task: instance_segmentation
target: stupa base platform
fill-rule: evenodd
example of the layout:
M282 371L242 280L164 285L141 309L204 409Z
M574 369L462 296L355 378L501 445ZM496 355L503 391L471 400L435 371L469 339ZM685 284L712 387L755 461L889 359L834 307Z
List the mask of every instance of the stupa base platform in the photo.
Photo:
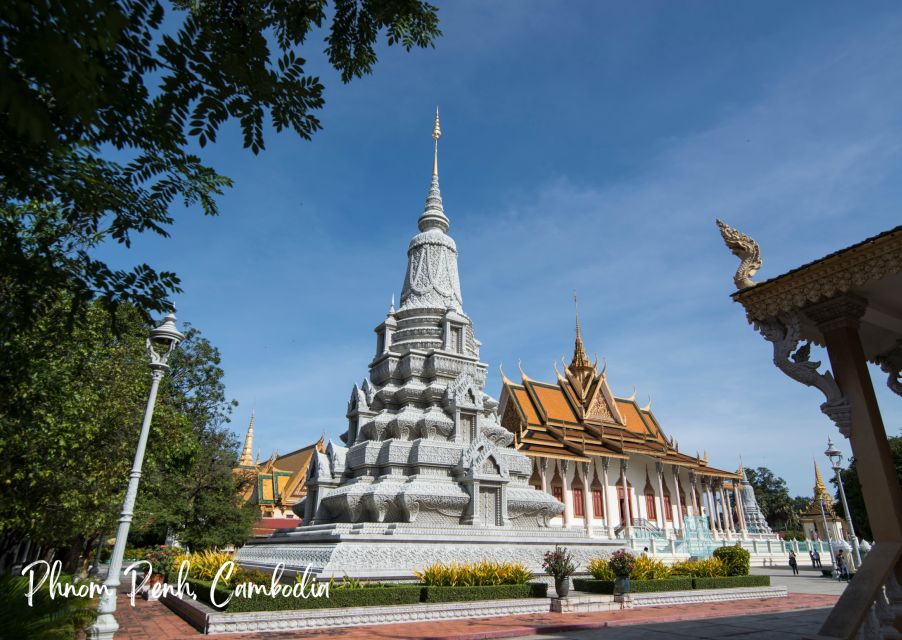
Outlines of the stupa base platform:
M278 533L266 539L249 542L239 550L236 559L243 567L270 570L279 563L283 564L287 574L303 572L325 577L404 580L414 578L414 572L437 562L473 562L482 560L522 562L533 573L542 573L543 554L558 545L567 547L578 566L584 567L589 559L624 547L627 541L591 538L582 530L459 526L430 528L404 523L373 523L300 526L293 531Z

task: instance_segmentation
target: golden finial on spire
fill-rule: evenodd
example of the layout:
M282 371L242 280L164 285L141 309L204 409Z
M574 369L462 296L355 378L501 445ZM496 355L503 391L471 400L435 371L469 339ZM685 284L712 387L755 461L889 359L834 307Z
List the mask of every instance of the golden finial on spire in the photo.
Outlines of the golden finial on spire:
M573 296L575 307L575 321L576 335L574 353L573 359L571 363L570 368L576 373L578 369L586 369L591 368L581 337L581 332L579 323L578 308L578 300L575 290Z
M250 420L241 455L239 461L239 466L253 466L253 457L252 453L253 445L254 430L255 410L252 410L252 414Z
M433 176L438 176L438 142L442 134L441 132L439 118L439 109L437 105L436 110L435 121L432 136L435 142L434 157Z

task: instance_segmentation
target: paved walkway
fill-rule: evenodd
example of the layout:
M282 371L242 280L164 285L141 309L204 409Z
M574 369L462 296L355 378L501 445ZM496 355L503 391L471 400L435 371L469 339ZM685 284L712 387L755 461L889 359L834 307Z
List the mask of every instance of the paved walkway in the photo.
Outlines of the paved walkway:
M792 594L787 598L755 600L689 605L678 607L651 607L610 612L570 614L545 614L368 626L298 632L271 632L247 634L219 634L206 637L222 640L246 640L328 638L344 640L404 638L430 640L448 639L469 640L534 636L588 638L604 628L604 638L618 638L622 636L610 634L611 628L653 624L655 629L663 623L669 623L666 628L674 633L685 625L690 637L722 637L725 628L743 629L732 620L744 615L750 624L759 624L754 618L774 619L773 614L785 615L789 611L825 616L827 609L835 603L837 596L827 594ZM122 626L118 638L166 640L200 640L205 637L173 613L161 603L138 600L135 609L121 596L116 616ZM699 625L710 630L712 636L693 636ZM803 624L818 626L805 617ZM644 637L635 635L623 635L630 638ZM722 624L713 624L715 619L721 620ZM738 637L754 637L739 633ZM812 613L812 608L823 613ZM661 637L688 637L683 635Z

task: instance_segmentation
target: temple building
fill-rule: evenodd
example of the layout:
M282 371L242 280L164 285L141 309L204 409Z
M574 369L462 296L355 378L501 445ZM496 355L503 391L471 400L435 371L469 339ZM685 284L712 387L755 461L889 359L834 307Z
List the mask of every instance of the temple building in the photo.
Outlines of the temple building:
M802 514L800 519L806 539L826 541L843 541L847 539L845 521L836 514L833 496L828 491L815 460L814 464L815 476L815 482L812 500Z
M531 458L533 467L530 483L564 503L564 511L550 523L565 528L583 528L593 536L605 538L682 538L688 517L703 517L713 539L741 539L772 537L743 471L733 472L710 466L707 454L693 456L680 452L677 440L666 434L649 406L639 407L634 397L616 398L609 388L606 365L602 370L586 356L577 313L575 348L570 364L563 363L563 376L555 365L556 381L551 383L534 380L521 371L521 383L515 383L502 374L503 386L498 408L502 426L513 434L515 448Z
M240 457L234 472L243 476L248 480L242 496L244 500L257 506L258 514L253 533L254 537L263 537L271 535L275 530L282 528L293 528L300 524L298 517L291 509L307 495L306 477L309 464L315 452L324 452L324 441L322 437L315 443L283 455L274 452L264 463L253 459L254 414L252 414Z

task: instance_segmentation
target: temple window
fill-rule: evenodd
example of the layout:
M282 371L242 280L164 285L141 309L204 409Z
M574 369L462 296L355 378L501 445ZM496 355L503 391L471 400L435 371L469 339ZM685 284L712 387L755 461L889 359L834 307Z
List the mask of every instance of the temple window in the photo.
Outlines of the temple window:
M385 350L385 332L378 332L377 339L377 349L376 356L381 355Z
M556 468L551 484L551 488L552 496L560 502L564 502L563 495L563 482L558 470Z
M647 519L650 520L656 519L656 515L655 500L653 493L646 493L645 496L646 507L646 511Z
M585 517L584 502L584 492L582 483L578 476L574 479L574 483L572 489L572 493L574 516L579 517Z
M626 493L621 485L618 489L618 495L620 519L621 523L626 523L628 518L628 511L630 508L628 491Z
M673 519L672 508L669 494L668 496L666 493L663 498L663 504L664 514L667 521L672 521Z
M461 431L462 442L473 442L476 438L476 417L474 414L466 413L461 413L459 422Z
M604 510L603 495L601 490L592 488L592 493L593 515L596 518L604 518Z
M451 326L450 331L450 340L449 349L457 353L463 353L463 334L462 327L456 326Z

